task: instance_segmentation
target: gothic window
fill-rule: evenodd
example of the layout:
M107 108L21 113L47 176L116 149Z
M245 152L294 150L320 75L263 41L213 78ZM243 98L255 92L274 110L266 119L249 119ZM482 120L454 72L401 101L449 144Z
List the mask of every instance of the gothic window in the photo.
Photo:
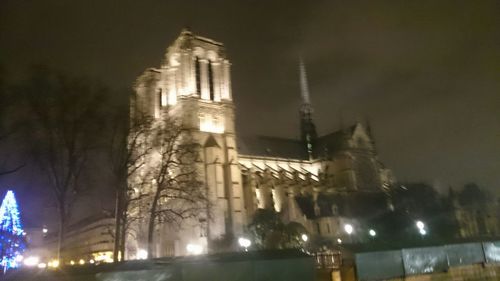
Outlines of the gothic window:
M196 92L198 96L201 96L201 73L200 62L198 57L196 57L195 65L196 87Z
M159 88L157 93L158 97L157 95L158 101L158 106L161 110L162 105L163 107L162 100L162 90L163 89Z
M208 63L208 78L209 86L210 100L214 101L214 85L213 72L213 68L212 63L210 60Z

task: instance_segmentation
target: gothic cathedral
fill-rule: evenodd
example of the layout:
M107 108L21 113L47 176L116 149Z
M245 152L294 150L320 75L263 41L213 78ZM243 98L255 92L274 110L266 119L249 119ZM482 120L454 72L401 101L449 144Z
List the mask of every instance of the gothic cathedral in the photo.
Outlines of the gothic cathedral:
M235 109L232 97L230 72L231 64L226 55L224 45L211 39L195 35L190 30L184 30L168 49L160 67L147 69L136 81L131 113L140 111L161 123L165 112L181 121L183 128L190 131L200 148L199 176L209 194L211 218L186 220L178 229L165 224L157 224L153 257L187 255L189 246L197 245L204 253L209 251L211 242L226 235L239 236L244 235L245 227L258 209L271 209L279 213L284 220L298 222L305 226L309 233L333 239L341 239L344 235L340 228L346 221L358 228L356 206L345 201L345 194L384 194L391 186L394 181L390 170L385 168L378 159L369 127L358 123L327 135L318 136L315 129L305 67L301 60L299 66L302 100L300 111L301 127L301 139L288 139L258 136L247 138L240 137L235 130ZM132 258L137 257L139 249L145 249L144 228L139 222L136 226L136 233L127 239L127 257Z

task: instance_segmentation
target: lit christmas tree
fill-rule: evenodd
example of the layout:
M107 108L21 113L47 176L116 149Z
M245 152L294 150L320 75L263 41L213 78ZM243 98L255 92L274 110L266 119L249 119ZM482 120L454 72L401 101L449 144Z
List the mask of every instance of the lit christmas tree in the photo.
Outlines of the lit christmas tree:
M0 207L0 263L4 272L8 269L17 267L19 264L21 255L25 248L25 241L24 236L25 234L23 230L20 218L20 214L16 200L13 191L9 190L4 198Z

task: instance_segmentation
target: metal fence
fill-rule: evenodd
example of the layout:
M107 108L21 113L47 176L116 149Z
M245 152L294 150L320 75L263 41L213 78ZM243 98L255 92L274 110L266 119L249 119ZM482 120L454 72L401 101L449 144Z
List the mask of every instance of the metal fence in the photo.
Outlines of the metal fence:
M431 247L404 249L396 251L388 251L364 253L356 254L355 258L356 270L358 280L377 280L402 277L406 276L442 272L446 271L451 267L485 263L500 263L500 241L494 242L472 243L447 245L436 247Z

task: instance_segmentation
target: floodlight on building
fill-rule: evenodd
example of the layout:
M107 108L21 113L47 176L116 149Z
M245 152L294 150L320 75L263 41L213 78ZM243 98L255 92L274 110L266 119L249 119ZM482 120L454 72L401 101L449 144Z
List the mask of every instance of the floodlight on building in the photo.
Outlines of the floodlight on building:
M47 264L45 263L39 263L37 266L38 268L43 269L47 267Z
M369 230L369 234L371 237L375 237L376 235L376 231L372 229Z
M302 233L301 238L304 242L307 242L308 240L308 235L307 234L303 234Z
M143 249L139 249L137 253L137 259L143 260L148 258L148 251L147 251Z
M86 262L82 259L80 259L79 262L80 265L84 265L85 263Z
M201 245L195 244L191 244L191 243L186 246L186 248L187 252L191 255L198 255L202 254L203 250L203 247Z
M39 264L39 257L34 256L30 256L24 259L24 265L29 267L36 266Z
M424 229L425 227L425 225L422 221L418 220L417 222L416 220L416 225L418 229Z
M350 224L345 224L344 227L345 232L349 235L353 233L353 229L354 230L352 225Z

